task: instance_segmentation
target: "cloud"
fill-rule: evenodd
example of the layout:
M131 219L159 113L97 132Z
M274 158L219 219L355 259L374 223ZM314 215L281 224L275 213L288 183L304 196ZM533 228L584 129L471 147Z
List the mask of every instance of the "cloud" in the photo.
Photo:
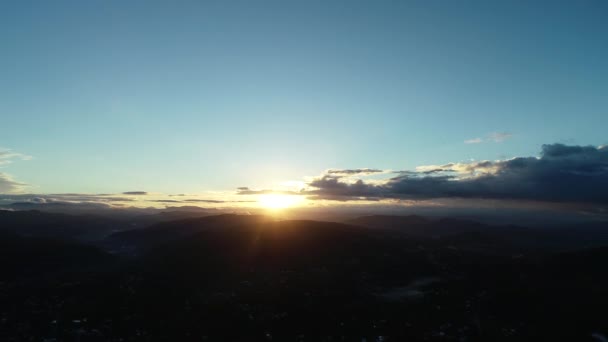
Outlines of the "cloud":
M273 194L298 195L302 194L300 193L295 191L275 190L270 189L254 190L247 187L238 187L237 190L237 195L252 195Z
M0 194L20 193L24 191L28 184L22 183L17 181L9 174L0 172ZM0 167L10 164L16 159L23 160L28 160L32 159L32 157L22 153L14 152L12 150L4 148L0 148Z
M396 173L395 171L369 168L358 168L356 169L327 169L324 174L324 179L315 178L310 183L298 182L309 186L315 182L328 181L325 185L329 186L333 179L341 179L344 184L354 181L357 181L356 177L360 177L388 173ZM265 189L255 190L248 187L237 187L237 195L258 195L271 194L294 195L304 195L306 190L302 186L300 190L289 190ZM370 184L374 182L374 180L369 180Z
M576 202L608 204L608 147L570 146L559 144L543 145L540 157L521 157L505 160L420 166L414 171L404 171L391 178L375 183L358 180L346 179L341 175L325 174L312 180L302 193L313 199L347 200L464 198L469 199L504 199L558 202Z
M258 202L256 201L248 201L250 200L244 201L221 200L203 199L194 199L178 200L163 199L159 200L153 200L149 202L166 203L212 203L216 204L225 203L247 203Z
M496 143L502 142L512 137L512 135L511 133L499 132L495 132L488 134L487 138L493 141L494 142L498 142Z
M343 181L341 176L334 176L326 174L321 177L314 179L307 185L315 190L305 190L304 193L314 199L345 200L370 199L376 199L381 196L382 196L380 188L376 185L365 183L362 179L357 180L353 183L348 183Z
M467 144L478 144L486 142L490 142L499 143L503 142L508 139L512 137L512 133L500 132L494 132L487 134L484 138L478 137L465 140L464 143Z
M23 191L23 190L27 185L27 184L16 181L8 174L4 173L0 173L0 193L18 193Z
M69 193L64 193L60 194L56 194L40 195L41 197L43 196L48 200L68 201L73 202L85 202L89 201L98 202L133 202L136 200L131 197L128 197L111 194L91 194Z
M105 194L101 193L95 194L68 193L52 194L11 193L0 194L0 209L4 209L8 208L20 210L27 210L31 209L61 212L93 212L97 210L117 209L124 210L163 209L157 206L162 204L169 205L187 204L192 206L203 203L215 206L227 206L241 204L258 202L249 199L243 200L236 200L232 197L209 198L192 195L173 197L166 195L151 193L147 193L147 196L138 196L119 194Z
M129 192L124 192L121 194L128 195L145 195L149 194L145 191L127 191Z
M22 192L28 184L22 183L14 180L12 176L6 173L0 173L0 193L18 193ZM33 158L31 156L20 153L14 152L9 149L0 148L0 167L10 164L16 159L23 160L29 160Z
M12 163L14 159L27 160L31 160L32 158L31 156L20 153L15 152L11 151L13 150L0 148L0 166Z
M47 205L52 206L86 203L97 203L104 206L110 205L111 206L117 205L119 206L125 203L136 203L135 199L129 197L119 196L108 194L79 194L75 193L53 194L37 194L16 193L12 194L5 194L0 196L0 206L7 205L11 205L15 203L27 203L40 206Z
M47 200L43 202L29 201L11 203L9 207L12 209L21 210L46 210L63 212L80 211L88 211L113 208L112 204L101 202L75 202L53 201Z
M471 176L491 173L495 173L499 165L490 161L483 161L479 162L459 163L451 163L440 165L428 165L416 167L416 172L402 173L402 176L408 175L413 176L420 174L425 174L456 173L466 177Z
M464 141L465 144L476 144L484 142L482 138L472 138L474 139L469 139Z
M203 199L188 199L181 202L183 202L198 203L196 202L205 203L221 203L232 202L230 201L219 200Z
M326 171L326 174L333 175L345 176L366 175L381 173L385 171L378 169L362 168L360 169L330 169Z
M8 194L0 196L0 207L18 210L40 210L58 212L88 212L122 207L121 202L129 202L133 199L102 194L75 194L69 193L67 194Z
M222 200L202 199L188 199L183 201L184 202L197 203L249 203L256 202L258 201L242 200Z

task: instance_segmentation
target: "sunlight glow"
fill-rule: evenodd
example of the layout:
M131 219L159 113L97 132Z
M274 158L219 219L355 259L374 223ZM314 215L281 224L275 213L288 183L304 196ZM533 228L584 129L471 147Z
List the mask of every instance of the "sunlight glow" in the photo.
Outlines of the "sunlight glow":
M261 206L270 209L279 209L291 207L295 206L299 203L303 201L302 196L293 195L275 194L264 194L259 197L258 201Z

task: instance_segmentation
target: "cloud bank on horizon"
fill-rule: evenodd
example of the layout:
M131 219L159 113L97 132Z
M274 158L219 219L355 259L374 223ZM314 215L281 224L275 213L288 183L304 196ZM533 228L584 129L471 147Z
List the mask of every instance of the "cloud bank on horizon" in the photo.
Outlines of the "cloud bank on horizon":
M447 206L459 201L461 207L478 205L482 201L501 201L540 202L559 205L568 204L597 208L605 208L608 203L608 146L586 146L555 144L547 144L542 147L539 155L491 161L452 162L439 165L421 165L414 170L397 171L374 168L342 169L328 169L320 176L309 178L300 189L252 189L248 187L239 187L236 192L219 194L213 196L177 194L168 195L139 190L127 191L117 194L28 194L23 191L26 184L16 181L8 175L0 173L0 193L5 193L0 200L0 205L18 209L76 207L98 209L123 208L165 205L200 205L220 207L255 207L257 196L269 194L304 196L314 205L317 201L328 201L342 205L349 204L374 203L378 204L397 203L420 205L437 200Z
M549 144L543 146L539 157L520 157L504 160L420 166L414 171L399 171L396 175L379 184L370 183L360 179L348 179L344 174L327 173L313 180L308 184L310 188L301 192L313 199L327 199L344 201L362 199L422 199L445 198L526 200L556 202L574 202L608 204L608 146L569 146L561 144Z
M340 170L332 169L308 182L306 188L289 194L304 195L313 200L355 201L406 200L453 199L471 199L514 200L562 203L608 204L608 146L570 146L562 144L545 144L538 157L518 157L510 159L493 161L478 161L418 166L415 171L385 171L377 169L356 169ZM247 195L269 193L273 190L254 190L243 187L238 190L238 194ZM394 175L386 179L365 180L363 176L384 173Z

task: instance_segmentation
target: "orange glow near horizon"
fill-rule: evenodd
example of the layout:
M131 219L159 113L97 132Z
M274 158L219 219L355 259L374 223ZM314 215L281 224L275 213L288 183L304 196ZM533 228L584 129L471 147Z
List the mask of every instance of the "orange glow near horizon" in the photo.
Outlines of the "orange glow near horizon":
M282 209L296 206L304 200L302 196L293 195L275 194L265 194L259 196L258 201L261 207L269 209Z

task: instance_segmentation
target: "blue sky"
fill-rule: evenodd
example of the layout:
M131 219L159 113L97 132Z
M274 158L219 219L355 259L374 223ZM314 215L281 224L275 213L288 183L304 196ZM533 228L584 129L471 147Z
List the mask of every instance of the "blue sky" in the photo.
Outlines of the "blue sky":
M280 182L318 175L327 169L371 168L401 170L429 164L538 155L542 144L598 145L607 144L608 112L608 3L601 1L194 1L23 1L0 3L0 146L33 157L0 166L0 172L29 185L32 193L112 193L133 190L179 193L231 190L239 186L268 189ZM492 133L509 133L503 141L495 142ZM482 143L464 143L479 137Z

